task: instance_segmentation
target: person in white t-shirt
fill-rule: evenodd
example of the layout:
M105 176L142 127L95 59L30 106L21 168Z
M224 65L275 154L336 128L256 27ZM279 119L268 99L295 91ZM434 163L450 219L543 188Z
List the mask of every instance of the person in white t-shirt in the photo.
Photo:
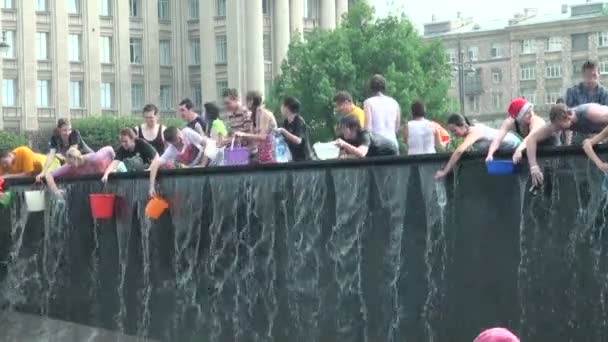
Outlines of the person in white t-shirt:
M180 130L175 127L168 127L164 132L164 137L167 147L163 154L150 165L150 187L149 192L152 197L156 194L155 188L157 173L161 166L171 164L189 168L194 167L205 167L208 163L214 157L212 152L215 150L215 142L209 138L198 133L194 130L187 127Z

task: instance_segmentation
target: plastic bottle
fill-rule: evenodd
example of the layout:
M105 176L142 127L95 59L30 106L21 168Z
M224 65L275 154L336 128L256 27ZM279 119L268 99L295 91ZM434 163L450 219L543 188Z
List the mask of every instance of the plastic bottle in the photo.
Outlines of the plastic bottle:
M443 181L436 181L435 185L435 189L437 198L437 202L440 207L442 207L446 206L447 202L447 197L446 193L445 184Z

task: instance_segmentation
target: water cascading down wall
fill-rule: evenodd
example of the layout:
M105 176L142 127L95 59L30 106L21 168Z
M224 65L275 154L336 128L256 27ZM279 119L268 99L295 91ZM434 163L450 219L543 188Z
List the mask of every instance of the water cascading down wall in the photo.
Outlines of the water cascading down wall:
M0 221L0 304L2 308L165 341L471 341L480 330L496 325L510 327L526 341L608 341L606 217L608 212L601 184L603 177L576 149L545 152L546 185L542 193L532 197L527 174L497 177L487 175L481 156L468 157L447 181L447 205L437 200L434 173L446 160L445 156L367 161L351 161L222 170L180 170L162 175L159 187L171 202L171 210L156 222L145 218L148 182L143 174L112 180L107 189L121 196L115 219L96 222L92 219L87 195L103 190L99 178L79 179L62 184L67 190L67 204L62 204L49 197L45 213L28 213L21 194L9 209L3 209Z

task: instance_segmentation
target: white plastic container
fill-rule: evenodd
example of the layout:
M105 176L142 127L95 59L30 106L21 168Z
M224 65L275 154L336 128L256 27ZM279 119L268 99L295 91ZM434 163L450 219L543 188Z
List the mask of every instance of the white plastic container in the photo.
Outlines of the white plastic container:
M337 159L339 156L340 150L333 142L326 143L316 143L312 146L317 156L320 160Z
M27 208L29 212L40 212L45 210L45 190L35 190L29 191L24 192Z

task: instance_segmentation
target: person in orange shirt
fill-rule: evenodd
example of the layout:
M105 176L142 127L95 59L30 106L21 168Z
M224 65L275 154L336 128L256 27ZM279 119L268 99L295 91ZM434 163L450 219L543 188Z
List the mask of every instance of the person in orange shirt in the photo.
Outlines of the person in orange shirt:
M29 147L21 146L12 151L0 150L0 179L23 177L33 176L41 172L46 162L46 156L44 155L33 152ZM51 165L51 169L56 169L61 165L57 158Z
M431 125L432 125L434 129L438 131L443 148L445 148L449 145L450 141L450 136L448 131L444 128L439 123L435 121L431 121Z

